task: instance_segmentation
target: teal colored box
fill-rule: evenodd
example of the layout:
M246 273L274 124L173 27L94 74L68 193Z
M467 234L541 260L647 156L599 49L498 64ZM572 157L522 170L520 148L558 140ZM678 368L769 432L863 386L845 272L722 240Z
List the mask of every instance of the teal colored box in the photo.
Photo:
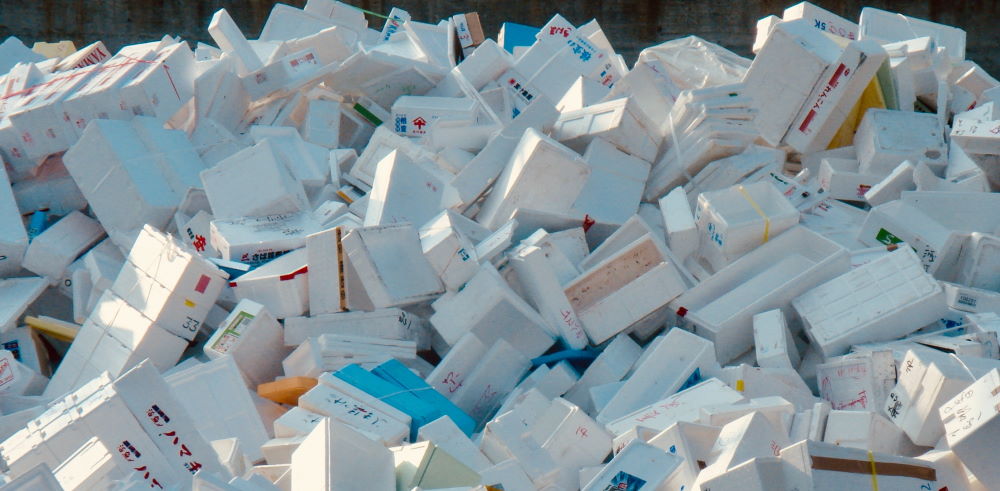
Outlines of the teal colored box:
M476 425L475 421L457 406L415 374L399 361L393 359L381 364L372 370L372 373L404 389L412 390L412 394L437 409L441 414L449 417L467 436L471 436L475 429Z

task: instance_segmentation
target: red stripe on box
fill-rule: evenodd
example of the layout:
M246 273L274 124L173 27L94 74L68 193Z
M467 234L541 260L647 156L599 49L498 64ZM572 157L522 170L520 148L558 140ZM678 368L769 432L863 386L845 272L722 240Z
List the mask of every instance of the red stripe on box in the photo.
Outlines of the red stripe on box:
M810 110L806 117L800 126L799 129L800 132L805 132L812 120L816 115L816 110Z
M286 281L294 279L298 275L308 273L308 266L305 266L289 274L279 276L279 281Z
M195 291L199 293L205 293L206 289L209 284L211 280L209 276L205 275L201 275L195 287Z
M842 62L839 66L834 75L830 78L829 84L831 87L835 87L839 78L845 73L846 67Z

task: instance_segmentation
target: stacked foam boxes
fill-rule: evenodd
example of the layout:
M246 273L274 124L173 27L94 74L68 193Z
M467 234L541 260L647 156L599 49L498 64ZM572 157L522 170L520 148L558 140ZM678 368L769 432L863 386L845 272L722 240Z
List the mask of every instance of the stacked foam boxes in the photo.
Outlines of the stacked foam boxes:
M46 396L55 397L72 390L105 371L118 375L148 357L158 369L166 370L178 362L189 341L194 339L224 285L226 274L197 254L187 250L174 238L146 225L141 232L114 284L103 296L87 320L46 389Z

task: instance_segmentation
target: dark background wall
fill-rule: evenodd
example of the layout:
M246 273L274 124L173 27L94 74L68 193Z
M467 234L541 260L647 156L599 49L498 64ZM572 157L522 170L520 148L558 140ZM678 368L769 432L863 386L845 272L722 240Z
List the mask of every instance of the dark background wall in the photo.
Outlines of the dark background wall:
M478 11L487 36L495 38L501 22L508 21L540 26L558 12L577 25L596 18L615 47L631 63L643 47L690 34L718 43L744 55L749 55L757 19L770 14L780 15L784 8L798 2L794 0L710 1L658 0L552 1L414 0L355 0L346 2L376 12L386 14L394 5L409 11L415 20L433 22L456 13ZM211 42L206 30L211 15L219 8L226 8L250 39L256 38L275 0L0 0L0 36L16 35L30 46L33 41L71 39L79 46L101 39L113 51L125 44L156 39L165 34L178 35L188 40ZM967 57L977 62L995 76L1000 76L1000 30L996 23L1000 16L1000 1L931 0L922 2L893 0L854 1L850 0L828 1L816 0L817 4L855 22L863 6L871 6L960 27L968 32ZM383 20L368 15L370 25L380 29ZM306 0L288 0L288 4L301 7Z

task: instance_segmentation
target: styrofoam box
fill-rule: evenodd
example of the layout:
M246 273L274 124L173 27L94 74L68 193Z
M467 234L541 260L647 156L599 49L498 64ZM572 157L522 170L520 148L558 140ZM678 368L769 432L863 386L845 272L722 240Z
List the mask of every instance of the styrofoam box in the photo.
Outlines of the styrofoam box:
M550 334L558 335L566 345L572 349L582 349L588 345L588 339L574 310L563 291L561 284L543 249L533 246L527 246L509 260L517 275L519 283L525 292L525 296L545 319Z
M630 370L643 351L628 335L620 334L613 339L587 368L579 378L572 388L565 392L564 398L578 406L589 414L593 414L594 406L589 394L591 388L600 385L617 382L623 378Z
M963 248L960 256L956 280L961 284L976 288L995 291L1000 291L1000 252L1000 238L996 235L973 232L968 244Z
M280 325L260 303L245 299L240 301L221 325L206 342L203 349L206 356L212 360L225 356L232 356L252 389L263 383L272 381L282 374L281 361L288 351L283 344L283 331Z
M58 396L79 386L98 374L105 371L117 376L147 358L160 370L165 370L175 365L188 344L186 340L164 329L110 291L105 291L94 310L81 329L46 388L45 396Z
M866 112L855 134L854 143L860 165L859 169L862 174L886 175L903 161L908 160L915 164L923 162L934 168L943 168L947 163L947 149L936 115L930 114L880 109L871 109Z
M451 120L455 119L468 121L474 124L476 116L476 103L474 99L462 97L441 97L404 95L396 100L392 105L392 122L396 132L402 135L412 137L425 135L432 122L438 119Z
M919 259L910 247L903 247L814 288L795 299L792 304L803 320L807 333L817 349L827 357L845 353L851 345L875 341L885 341L901 337L941 317L946 309L943 290L931 275L924 272Z
M867 411L852 411L832 410L828 417L824 441L840 446L893 454L902 454L906 449L906 435L901 428L895 425L887 418L881 414Z
M492 343L475 367L469 373L455 393L452 401L476 421L478 427L482 426L499 406L503 400L515 387L531 366L529 359L503 339L499 339Z
M26 278L9 278L0 280L0 332L6 332L16 327L18 320L28 307L32 305L48 288L49 283L45 278L30 277Z
M651 343L644 354L636 363L633 373L624 383L611 400L597 415L598 422L608 423L675 393L690 381L698 381L704 377L712 376L716 373L717 367L711 342L678 328L675 328Z
M897 200L877 206L871 210L857 233L857 239L866 245L871 246L904 242L918 252L923 270L943 280L953 280L957 273L957 265L961 253L965 248L966 236L952 230L951 225L946 226L911 204Z
M10 186L10 180L5 169L0 172L0 259L0 276L7 277L18 271L21 267L23 257L28 246L28 239L18 206Z
M859 36L863 39L873 39L882 43L907 40L927 36L933 37L935 44L946 48L948 57L954 62L959 62L965 59L966 43L966 34L963 30L953 27L870 7L866 7L861 10Z
M649 162L627 154L602 138L594 138L586 147L582 157L591 167L591 173L573 206L578 215L588 215L596 220L614 223L622 223L636 213L650 169ZM609 200L608 196L615 196L615 200Z
M378 364L394 358L404 361L416 359L416 344L412 341L390 340L365 336L349 336L334 334L321 334L321 335L307 339L281 362L285 376L296 376L315 377L326 371L335 371L352 363L360 365L365 368L372 368Z
M683 187L677 187L661 198L658 203L664 220L666 230L667 244L677 257L683 260L698 250L701 236L698 231L688 199Z
M819 187L826 192L828 196L835 199L860 201L865 199L867 191L880 182L883 176L862 174L858 172L858 162L852 159L830 158L823 158L821 162L819 174Z
M635 241L583 273L564 287L565 294L592 342L598 344L631 327L640 325L649 320L651 324L658 324L654 314L661 312L668 302L682 293L687 285L661 241L648 235Z
M850 255L841 246L804 227L796 226L756 249L692 288L671 302L670 307L675 310L684 309L684 320L694 325L696 333L714 342L719 362L726 363L751 348L753 340L752 315L779 307L789 315L792 300L802 292L850 270ZM797 326L792 325L793 334L798 332Z
M502 338L527 358L534 358L544 353L555 341L547 329L545 321L530 305L514 292L491 264L486 263L455 297L443 303L440 299L434 303L435 314L429 319L437 333L450 345L456 345L465 333L474 333L487 347Z
M775 456L759 456L729 468L723 473L700 482L701 489L738 489L742 491L768 491L774 489L802 489L792 487L786 483L785 472L789 466Z
M682 459L657 448L642 442L634 441L617 454L590 482L583 486L583 491L601 491L607 489L624 489L644 487L649 483L654 490L680 469Z
M222 475L226 474L208 441L199 432L196 428L195 418L185 409L177 396L171 392L165 380L151 363L143 361L111 383L125 404L170 463L181 473L195 473L198 469L193 466L194 461L200 464L202 469ZM180 450L179 445L183 445L190 455L185 455ZM164 435L172 432L172 436Z
M699 473L695 483L702 483L707 480L726 473L729 468L753 458L771 456L777 456L780 448L788 446L790 442L787 434L782 427L774 425L768 418L761 413L754 411L723 425L709 456L709 465Z
M602 463L612 449L612 437L604 428L578 407L561 398L556 397L547 411L540 416L531 429L532 435L560 466L573 469Z
M791 335L788 330L783 313L779 308L753 315L754 342L757 365L761 367L794 369L798 367L800 359L798 350Z
M391 451L380 443L371 439L347 425L328 418L320 422L293 453L291 466L293 491L303 491L313 489L349 489L363 482L365 488L374 491L395 491L394 465Z
M229 283L237 299L250 299L260 303L278 319L303 315L308 309L307 250L302 248L283 255L241 276L235 281Z
M957 359L936 350L908 350L899 367L899 380L884 402L881 412L909 436L910 440L919 445L932 446L944 436L944 429L937 410L946 402L964 390L975 378L965 365Z
M776 237L799 221L799 212L775 187L766 182L756 182L746 186L738 185L723 190L706 192L699 195L695 219L701 234L702 256L712 264L715 269L719 269L746 253Z
M337 378L324 374L321 382L300 397L299 408L331 418L357 429L371 434L389 445L400 444L407 438L410 432L411 418L393 407Z
M110 290L168 331L187 340L194 338L225 285L227 274L199 254L187 249L176 238L162 233L147 225L142 229Z
M273 426L274 434L276 438L286 438L295 436L308 434L317 423L326 416L306 410L298 406L294 406L274 421Z
M995 488L1000 485L1000 471L991 457L990 450L996 445L998 430L997 417L1000 412L997 407L999 401L996 388L1000 386L1000 371L994 369L974 382L940 407L939 412L944 425L945 436L949 447L974 476L988 488Z
M655 161L659 144L656 129L646 127L638 107L642 103L627 96L619 99L594 104L578 110L563 113L552 129L554 137L579 153L583 153L593 138L601 138L614 145L624 152L648 162Z
M589 165L575 152L533 128L528 128L509 157L494 185L494 191L488 195L476 220L493 231L509 220L517 209L526 206L543 212L562 213L568 212L584 187L590 174Z
M375 308L399 307L424 302L443 292L441 281L423 254L416 230L410 224L398 224L354 229L344 237L342 242L350 269L354 270L364 287L365 292Z
M340 312L347 309L346 286L346 273L343 258L342 238L344 231L340 226L307 235L305 243L307 259L311 274L307 275L309 299L309 310L312 315L330 314ZM343 210L343 203L338 203Z
M254 462L263 457L259 447L268 440L267 432L235 362L231 357L225 357L206 363L198 364L165 377L172 390L189 414L199 415L194 424L207 441L235 437L239 439L243 445L247 456Z
M825 150L852 112L862 94L869 85L877 70L881 67L888 57L885 49L875 41L866 40L849 42L837 60L832 63L824 73L796 117L784 138L784 142L802 153L808 153Z
M387 225L406 222L414 224L423 224L438 214L444 205L448 189L446 185L452 176L431 164L414 161L398 150L394 150L378 162L375 173L364 216L366 226Z
M809 440L803 440L781 450L781 460L790 464L793 468L784 474L787 480L785 484L788 489L811 489L826 491L842 489L867 489L872 487L872 466L876 469L878 488L883 489L920 489L921 487L935 489L934 467L923 461L911 458L871 452L865 450ZM891 474L878 472L878 469L894 468L900 471Z
M896 363L890 350L851 354L831 359L816 366L816 377L820 397L829 402L832 408L838 410L856 410L871 411L880 406L894 387L896 380Z
M841 50L835 41L813 27L810 20L800 19L776 24L743 78L747 94L753 98L753 106L758 112L756 119L762 137L772 145L778 145L827 67L839 57ZM796 70L783 69L791 65L796 66Z
M320 225L309 211L274 215L241 217L227 220L217 219L211 221L210 243L216 248L223 259L243 262L254 266L262 264L281 253L303 247L308 235L320 231Z
M156 166L156 157L152 154L129 122L95 119L88 124L81 137L63 156L63 162L105 228L123 232L139 228L145 223L164 228L169 222L181 197L171 188L160 167Z
M170 119L192 96L193 81L195 74L195 62L193 54L186 42L177 42L159 50L152 63L148 64L148 68L139 73L134 80L122 87L122 99L135 115L153 116L162 121Z
M470 279L474 276L479 266L475 248L476 237L469 237L457 222L463 219L452 211L444 211L424 224L419 230L422 250L425 256L438 274L448 291L456 291Z
M24 268L48 279L53 286L62 278L67 267L91 246L97 243L105 233L98 222L79 212L75 211L64 217L48 228L33 240L25 252L22 264Z
M785 9L780 20L787 21L798 19L804 19L813 21L813 26L819 30L851 40L855 40L859 38L859 26L852 22L815 5L808 2L801 2Z
M28 423L26 428L0 445L0 454L9 470L8 474L15 478L41 463L54 467L67 460L91 439L96 438L106 449L113 449L111 455L120 478L127 478L136 473L135 467L146 467L136 476L147 486L154 478L164 486L180 485L186 475L170 465L144 430L111 384L111 380L105 376L94 379L73 393L54 402L45 413ZM144 472L150 473L144 479Z
M279 161L269 140L266 139L260 143L242 150L224 159L211 168L202 171L201 176L214 216L218 220L234 219L245 216L260 216L287 213L308 210L308 201L301 183L295 181L285 165Z
M309 338L324 334L337 334L355 336L370 336L385 339L418 341L418 345L423 342L424 334L423 320L412 314L397 308L375 310L374 312L346 312L330 314L314 315L307 317L290 317L284 320L284 345L289 346L297 346Z

